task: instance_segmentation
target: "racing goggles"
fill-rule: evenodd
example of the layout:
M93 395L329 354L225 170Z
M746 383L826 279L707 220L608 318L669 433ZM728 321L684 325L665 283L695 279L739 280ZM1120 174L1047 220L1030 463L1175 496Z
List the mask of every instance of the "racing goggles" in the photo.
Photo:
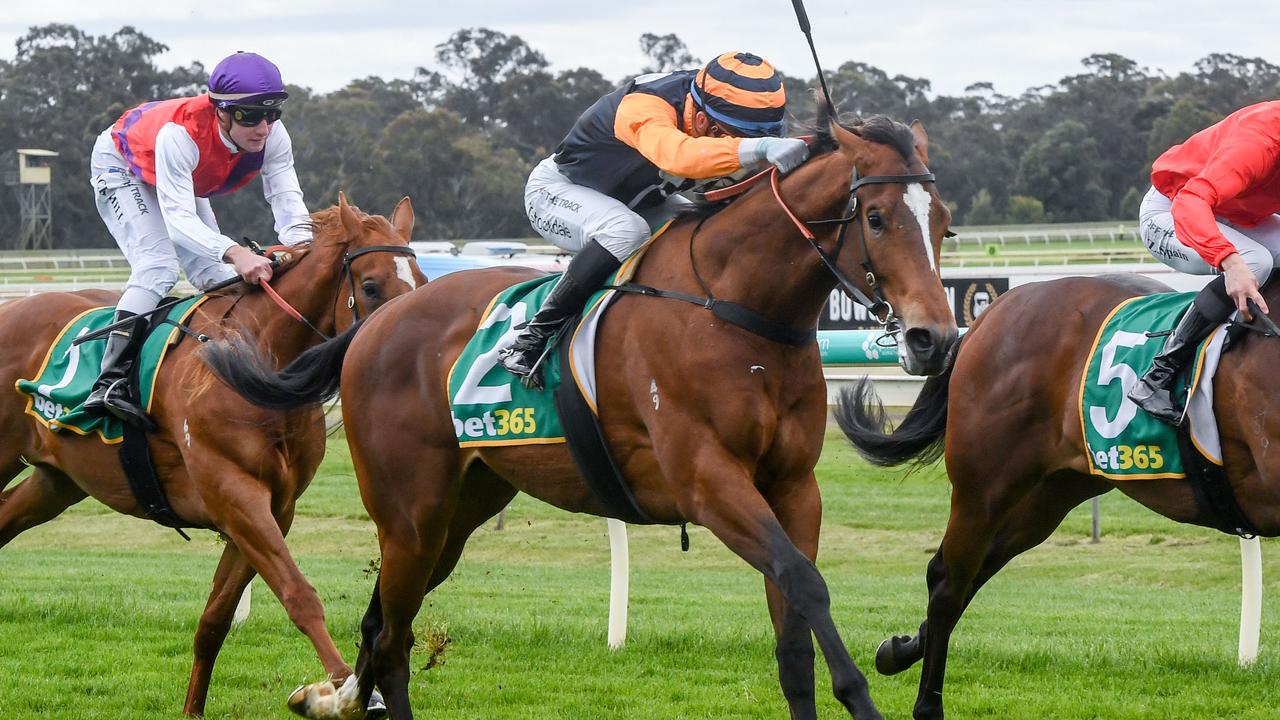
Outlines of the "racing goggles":
M281 118L283 111L279 108L266 108L244 107L237 106L230 109L231 117L236 124L247 127L255 127L265 119L269 125L273 124Z

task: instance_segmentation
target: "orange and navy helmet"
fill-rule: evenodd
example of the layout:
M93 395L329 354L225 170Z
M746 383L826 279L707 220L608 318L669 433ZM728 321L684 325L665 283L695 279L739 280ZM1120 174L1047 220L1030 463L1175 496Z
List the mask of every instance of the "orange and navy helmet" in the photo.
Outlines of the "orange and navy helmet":
M770 63L751 53L731 51L723 54L707 63L696 75L691 83L691 94L696 105L716 122L729 127L743 137L781 136L784 130L783 126L786 98L781 78Z

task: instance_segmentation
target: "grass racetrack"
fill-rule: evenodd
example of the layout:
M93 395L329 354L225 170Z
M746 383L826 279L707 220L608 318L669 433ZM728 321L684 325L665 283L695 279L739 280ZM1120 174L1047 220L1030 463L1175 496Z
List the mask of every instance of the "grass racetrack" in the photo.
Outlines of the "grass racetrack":
M760 577L701 528L690 528L692 551L680 553L678 528L631 528L632 588L628 642L621 651L607 651L608 547L604 520L563 513L521 495L508 511L506 530L478 530L453 577L429 598L418 618L419 636L450 639L439 664L426 671L430 653L419 649L413 658L415 711L420 718L495 720L611 718L785 718ZM1081 506L1046 544L1017 559L979 594L953 636L946 699L950 718L1274 718L1280 715L1280 647L1276 642L1278 573L1265 574L1263 637L1258 665L1244 671L1236 666L1240 576L1237 539L1167 521L1112 492L1103 498L1103 541L1090 545L1088 506ZM206 597L220 546L211 532L196 533L191 544L157 525L111 513L90 499L0 551L0 719L178 718L190 669L192 633ZM820 567L831 588L834 618L886 718L910 718L920 666L889 679L874 674L872 652L884 636L912 632L924 616L924 566L939 541L947 517L949 488L940 468L912 476L867 467L838 436L830 434L818 473L826 504ZM289 545L326 603L329 628L350 662L373 578L365 572L377 554L373 529L363 513L342 438L336 438L313 486L302 498ZM228 638L214 673L207 718L289 718L283 699L298 684L319 679L320 663L260 580L255 580L253 615ZM831 696L829 677L818 661L819 716L848 717Z

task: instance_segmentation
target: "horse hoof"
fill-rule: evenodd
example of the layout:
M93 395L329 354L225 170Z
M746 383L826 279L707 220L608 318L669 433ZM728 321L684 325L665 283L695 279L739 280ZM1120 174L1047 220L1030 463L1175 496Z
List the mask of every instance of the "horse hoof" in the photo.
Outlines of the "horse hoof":
M299 686L290 694L287 703L289 710L302 717L313 718L313 708L320 703L318 701L321 694L330 695L335 691L331 682L325 682ZM322 689L327 687L327 693Z
M374 699L371 698L368 716L365 709L353 707L355 697L358 692L358 683L344 683L341 690L331 679L311 684L300 686L291 693L287 702L289 709L296 714L314 720L354 720L365 717L385 717L385 704L381 703L381 697L377 697L383 715L374 714Z
M894 636L883 641L877 648L875 655L875 668L880 675L891 676L897 674L907 669L911 664L901 664L896 655L896 650L900 644L910 641L910 636Z

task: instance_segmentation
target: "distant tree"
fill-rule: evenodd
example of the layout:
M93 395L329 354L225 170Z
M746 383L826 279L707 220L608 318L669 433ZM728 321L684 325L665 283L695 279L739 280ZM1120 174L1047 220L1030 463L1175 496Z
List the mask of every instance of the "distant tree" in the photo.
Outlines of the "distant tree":
M1017 183L1018 193L1040 199L1045 209L1055 220L1076 221L1106 219L1108 215L1107 191L1102 172L1103 163L1099 150L1099 144L1088 127L1076 120L1064 120L1052 128L1028 148L1020 160Z
M1183 98L1174 103L1168 113L1154 122L1148 141L1147 156L1147 167L1162 153L1173 146L1181 143L1200 130L1210 126L1222 119L1220 115L1204 109L1195 104L1191 99Z
M1010 197L1009 204L1009 211L1005 218L1005 224L1018 224L1022 225L1046 223L1050 219L1045 211L1043 203L1037 198L1019 195Z
M639 42L642 51L649 61L641 71L641 74L672 71L689 69L700 66L702 62L692 55L683 41L675 34L658 35L651 33L645 33L640 36Z
M1141 203L1150 185L1142 187L1131 187L1123 194L1120 206L1122 210L1119 217L1123 219L1137 219Z
M511 85L522 80L522 76L535 75L546 78L546 68L550 65L545 57L519 37L484 28L466 28L455 32L445 41L435 47L436 60L459 75L458 81L449 84L443 94L443 105L474 126L485 127L503 122L497 111Z
M379 208L386 207L401 193L413 197L421 231L427 237L470 238L527 236L530 232L523 210L522 189L529 167L513 150L495 146L480 130L467 126L457 115L445 110L412 110L400 115L385 128L378 138L371 158L382 193L378 197Z
M964 217L964 225L991 225L999 223L999 215L994 209L990 193L984 187L974 197L967 212Z
M114 244L97 214L88 184L89 156L95 137L109 126L127 109L141 102L196 92L205 81L205 72L198 63L165 71L157 68L154 59L169 48L128 26L110 35L92 36L70 25L52 24L33 28L17 40L14 59L0 67L0 137L6 144L0 150L22 147L48 148L61 154L52 163L54 179L51 198L54 210L53 239L56 246L109 246ZM19 217L13 194L4 188L0 190L0 236L11 237Z

